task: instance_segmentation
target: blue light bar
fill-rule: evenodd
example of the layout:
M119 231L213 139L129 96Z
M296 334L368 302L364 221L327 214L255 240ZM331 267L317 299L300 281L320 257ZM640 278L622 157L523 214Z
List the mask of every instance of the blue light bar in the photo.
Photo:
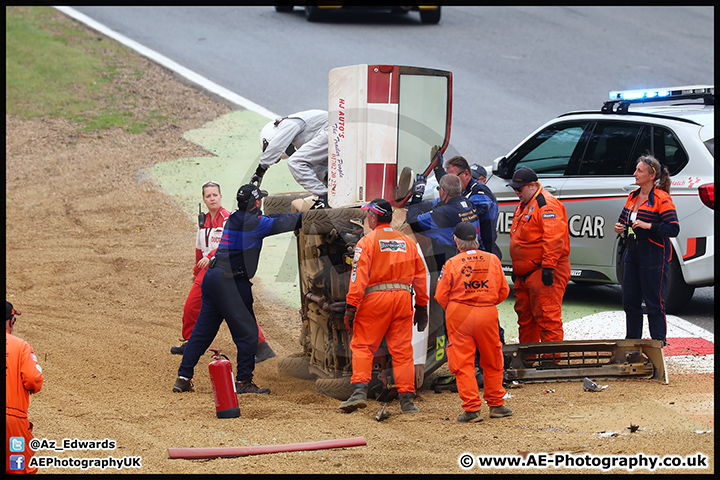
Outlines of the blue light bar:
M645 100L674 99L692 96L696 99L698 95L714 95L714 86L702 85L693 86L667 87L662 88L638 90L614 91L609 93L610 100L618 100L639 102Z

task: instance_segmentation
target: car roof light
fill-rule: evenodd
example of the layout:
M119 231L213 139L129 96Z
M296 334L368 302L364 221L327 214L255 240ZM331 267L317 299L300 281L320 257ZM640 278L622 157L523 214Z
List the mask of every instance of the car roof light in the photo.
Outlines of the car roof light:
M681 100L694 99L703 99L704 105L714 105L714 85L695 85L692 86L665 87L661 88L637 90L613 91L609 93L610 100L606 101L601 110L602 113L628 113L628 108L631 104L649 102Z
M664 87L662 88L635 90L613 91L609 93L610 100L639 101L647 100L687 98L695 98L706 95L714 95L714 86L704 85L696 85L694 86Z

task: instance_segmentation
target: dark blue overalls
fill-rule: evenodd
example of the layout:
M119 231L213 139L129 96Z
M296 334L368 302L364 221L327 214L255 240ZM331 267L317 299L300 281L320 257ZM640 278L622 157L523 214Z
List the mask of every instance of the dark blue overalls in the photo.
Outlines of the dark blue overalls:
M258 338L257 324L253 310L252 284L250 280L256 272L263 239L268 236L298 229L301 224L301 213L263 215L258 209L250 212L237 210L230 215L224 227L221 241L215 255L215 263L206 273L202 283L202 307L196 323L185 349L180 367L177 375L192 379L195 366L215 338L223 319L226 321L237 349L237 381L245 381L252 378L254 369Z
M653 187L646 202L639 206L636 219L653 224L650 229L635 228L634 232L636 240L625 238L626 246L624 257L623 290L623 306L626 316L626 339L642 339L643 320L642 300L647 308L648 321L651 338L666 343L666 322L664 296L668 275L668 265L673 251L669 238L677 236L680 228L675 208L669 194ZM618 221L627 226L632 224L630 217L640 189L630 193Z

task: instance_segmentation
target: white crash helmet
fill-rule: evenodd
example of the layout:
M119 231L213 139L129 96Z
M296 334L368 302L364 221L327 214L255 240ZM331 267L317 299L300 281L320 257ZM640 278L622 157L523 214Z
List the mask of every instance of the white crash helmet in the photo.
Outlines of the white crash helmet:
M276 127L279 122L276 120L267 123L262 129L260 133L260 140L261 150L264 152L272 139L275 135L277 130Z

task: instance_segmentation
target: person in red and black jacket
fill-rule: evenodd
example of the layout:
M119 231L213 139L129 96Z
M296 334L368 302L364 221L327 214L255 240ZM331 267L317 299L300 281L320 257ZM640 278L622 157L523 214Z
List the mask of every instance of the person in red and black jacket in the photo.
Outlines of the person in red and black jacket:
M614 230L623 237L627 247L624 255L623 306L626 316L626 339L640 339L642 335L643 320L642 301L646 303L650 335L652 339L659 340L666 344L666 324L664 295L668 274L668 264L673 252L669 237L675 237L679 234L680 228L675 207L669 192L670 188L670 179L668 169L660 165L659 161L651 155L644 155L639 158L634 175L638 189L629 194Z

